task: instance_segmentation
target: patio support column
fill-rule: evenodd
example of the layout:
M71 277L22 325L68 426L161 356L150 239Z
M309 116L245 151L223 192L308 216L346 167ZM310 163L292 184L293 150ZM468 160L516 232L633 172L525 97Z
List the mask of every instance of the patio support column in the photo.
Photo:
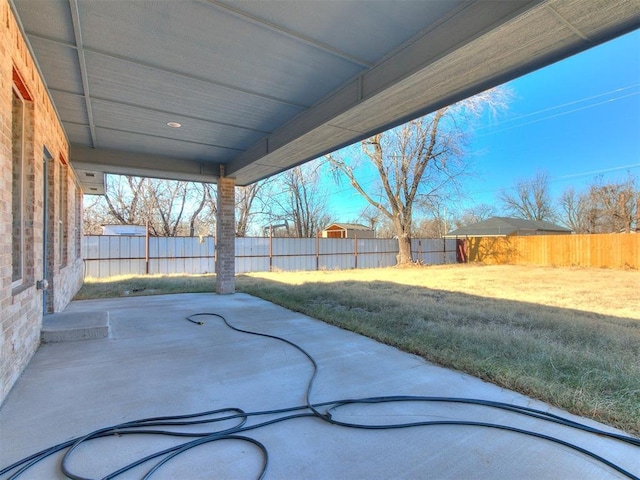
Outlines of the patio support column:
M216 233L217 243L216 247L217 251L216 274L216 292L219 294L230 294L235 293L235 180L224 176L224 166L220 165L220 176L217 183L217 196Z

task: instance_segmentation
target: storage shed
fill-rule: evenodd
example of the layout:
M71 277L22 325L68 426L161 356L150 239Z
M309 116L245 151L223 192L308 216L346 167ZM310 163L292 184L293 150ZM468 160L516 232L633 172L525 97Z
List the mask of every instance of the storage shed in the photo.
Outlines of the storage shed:
M333 223L322 230L322 237L325 238L368 238L375 238L375 231L365 225L346 223Z

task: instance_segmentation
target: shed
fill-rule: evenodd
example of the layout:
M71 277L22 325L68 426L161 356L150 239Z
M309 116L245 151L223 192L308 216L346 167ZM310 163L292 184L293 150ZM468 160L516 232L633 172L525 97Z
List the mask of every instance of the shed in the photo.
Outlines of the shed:
M456 229L446 234L444 238L469 237L495 237L518 236L545 235L568 234L573 233L570 229L545 221L536 221L518 218L500 217L491 217L489 219Z
M102 234L112 236L146 236L146 229L145 225L127 225L117 224L115 225L102 225Z
M322 230L322 238L375 238L375 231L368 227L360 224L342 223L333 223Z

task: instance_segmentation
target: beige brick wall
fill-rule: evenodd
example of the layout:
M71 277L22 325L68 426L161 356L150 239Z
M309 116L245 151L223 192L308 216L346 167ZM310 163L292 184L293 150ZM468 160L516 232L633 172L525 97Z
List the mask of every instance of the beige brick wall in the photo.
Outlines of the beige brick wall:
M220 177L217 183L217 223L216 227L217 231L216 258L216 292L220 294L231 294L235 292L235 180L224 176L224 167L220 166Z
M75 206L83 199L77 192L76 181L71 168L64 166L68 157L68 143L49 97L6 0L0 0L0 403L2 402L38 347L43 313L43 293L36 288L36 281L43 278L44 235L44 148L53 156L49 169L58 173L50 179L47 215L50 234L47 239L49 263L49 304L52 311L61 311L76 293L82 282L82 261L75 248L77 215L81 215L82 209ZM13 88L17 85L31 99L25 103L26 116L24 136L25 142L24 249L25 265L22 285L12 288L12 108ZM59 191L67 198L64 219L60 212ZM64 245L60 256L60 233L56 227L61 219L65 227L62 238ZM64 188L56 188L58 182L63 182ZM64 266L61 261L67 259Z

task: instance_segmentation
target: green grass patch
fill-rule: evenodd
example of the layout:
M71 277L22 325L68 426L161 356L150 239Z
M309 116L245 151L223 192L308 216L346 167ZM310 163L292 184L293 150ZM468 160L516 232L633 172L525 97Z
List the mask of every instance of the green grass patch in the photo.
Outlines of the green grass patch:
M86 278L82 287L73 300L79 300L120 297L184 293L195 293L212 292L215 288L215 275L211 274L195 275L123 275L104 278Z

